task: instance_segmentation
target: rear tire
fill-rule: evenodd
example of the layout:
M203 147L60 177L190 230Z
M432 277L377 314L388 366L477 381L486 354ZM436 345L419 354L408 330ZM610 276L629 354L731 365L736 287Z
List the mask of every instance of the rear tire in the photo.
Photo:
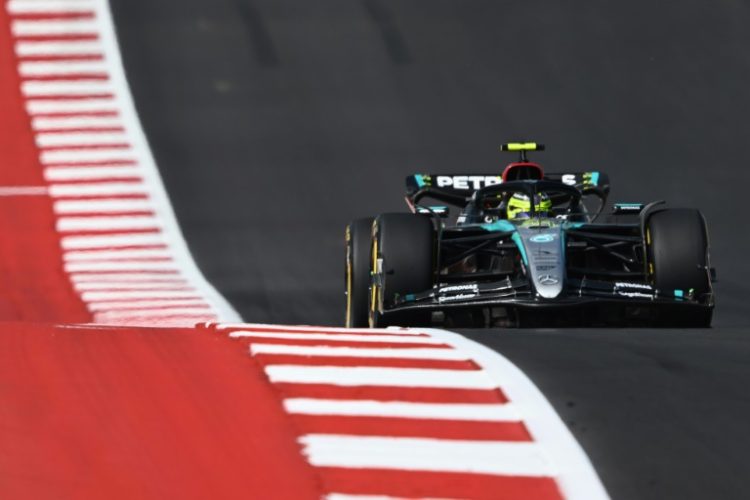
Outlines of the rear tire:
M648 221L647 230L647 239L649 270L655 287L660 293L669 295L683 293L686 297L691 294L706 306L698 307L694 310L686 310L660 318L661 322L670 326L693 327L710 327L713 312L711 296L712 292L709 265L709 243L705 219L697 209L667 209L653 214Z
M353 220L346 228L346 258L345 287L346 303L345 324L346 328L359 328L368 326L369 316L368 310L369 306L369 295L371 279L370 272L370 254L372 242L372 228L374 217Z
M373 228L372 269L376 272L370 296L369 323L371 327L383 327L400 322L402 326L428 323L430 316L429 312L423 313L405 314L387 321L382 313L393 305L396 299L410 293L418 293L429 289L433 286L434 264L434 230L432 221L428 216L402 213L382 214L375 221Z

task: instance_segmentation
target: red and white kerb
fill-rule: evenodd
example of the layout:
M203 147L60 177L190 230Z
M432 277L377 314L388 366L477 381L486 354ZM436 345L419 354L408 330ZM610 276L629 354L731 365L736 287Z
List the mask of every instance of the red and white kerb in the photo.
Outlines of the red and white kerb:
M320 476L328 499L397 498L544 499L576 499L595 500L609 498L585 454L541 393L519 369L497 353L459 335L434 329L353 330L349 329L261 325L219 324L211 328L247 345L251 357L260 364L295 426L304 455Z
M10 14L22 94L34 133L46 186L34 186L35 194L47 194L53 198L65 269L75 289L91 313L94 323L141 325L192 325L199 321L236 318L236 314L197 271L178 228L135 112L122 67L107 2L103 0L9 0L5 6Z

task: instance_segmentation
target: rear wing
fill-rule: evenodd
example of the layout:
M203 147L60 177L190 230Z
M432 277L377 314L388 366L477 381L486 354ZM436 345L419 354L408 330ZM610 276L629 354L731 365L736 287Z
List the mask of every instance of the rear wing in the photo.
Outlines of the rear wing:
M466 202L472 196L474 192L486 186L499 184L503 182L501 175L476 174L414 174L406 178L407 197L412 200L416 197L428 196L456 205ZM557 181L577 188L584 194L595 192L601 192L606 196L609 192L609 179L607 174L597 171L587 172L555 173L546 174L544 180Z

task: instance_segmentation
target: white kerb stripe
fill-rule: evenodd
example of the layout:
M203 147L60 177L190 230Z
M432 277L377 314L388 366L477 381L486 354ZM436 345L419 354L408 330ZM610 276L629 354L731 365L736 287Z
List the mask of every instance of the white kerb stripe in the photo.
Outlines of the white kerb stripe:
M71 274L70 279L74 284L85 283L104 283L121 282L144 283L185 283L185 278L178 273L168 274L153 272L142 272L134 273L89 273Z
M194 292L184 291L154 290L156 291L117 291L113 292L105 291L97 291L85 292L81 294L81 299L87 302L108 301L134 300L157 299L200 299L201 297Z
M544 455L543 450L535 443L519 442L468 441L409 438L396 438L311 434L300 437L304 453L312 465L322 467L367 468L457 472L539 477L552 477L556 472Z
M99 74L103 75L107 73L107 65L102 61L60 61L30 62L22 62L19 66L19 72L23 77L44 76L79 74Z
M102 112L113 113L117 111L116 105L112 99L86 99L84 100L32 100L26 101L26 108L29 114L33 115L53 113L83 113Z
M390 335L358 334L341 334L307 333L259 332L243 331L230 333L230 338L269 338L299 340L329 340L367 342L418 343L441 345L442 341L435 340L429 337L421 337Z
M7 4L7 10L12 14L36 13L57 12L76 12L84 10L92 10L95 6L90 0L10 0Z
M113 216L69 217L60 217L57 222L57 230L61 232L88 231L132 230L151 229L160 227L160 221L152 216Z
M265 367L265 371L272 383L291 383L330 384L344 386L375 386L460 388L471 389L494 389L498 387L497 382L487 377L485 373L480 371L378 367L340 367L285 365L271 365Z
M24 95L31 98L52 95L65 95L76 96L90 94L115 93L109 81L95 80L78 80L70 81L66 80L54 81L47 81L27 80L22 83L21 88Z
M68 263L64 264L65 271L69 273L84 272L104 272L127 271L151 271L174 272L180 270L174 262L139 262L117 261L105 261L103 262L84 262Z
M12 21L12 32L14 36L45 35L89 34L98 33L100 29L96 21L86 20L75 20L25 21Z
M47 167L44 172L45 178L49 181L91 180L106 179L139 178L143 173L139 167L82 167L78 168L74 167Z
M120 234L108 235L86 236L71 236L63 237L61 241L61 245L64 250L73 250L103 248L112 248L138 246L153 245L161 245L166 244L164 235L160 233L152 234Z
M205 316L213 314L212 308L207 304L201 307L181 308L143 309L145 310L121 310L97 312L96 317L100 320L134 318L132 319L143 318L179 317L184 316L192 317L197 316Z
M305 356L323 356L346 357L379 358L422 359L447 360L466 360L467 356L459 350L451 349L413 348L366 348L319 346L300 346L280 344L264 344L258 343L249 345L251 354L279 354Z
M68 41L42 42L23 41L15 43L15 51L18 56L59 56L84 54L88 55L101 54L103 50L102 45L96 41Z
M511 404L459 404L392 402L361 400L333 400L298 398L292 398L282 401L287 412L294 414L356 416L391 417L429 419L440 419L495 422L517 422L522 420L516 408Z
M188 285L186 281L179 281L163 283L145 282L145 283L121 281L89 282L74 283L75 290L79 292L88 291L95 291L136 290L140 291L155 290L170 290L193 291L195 290Z
M82 200L59 200L54 202L54 211L59 214L80 213L144 212L153 211L155 208L150 200L144 199L104 199ZM78 170L77 168L67 167L61 167L61 170L73 169Z
M32 127L37 131L41 131L53 129L58 130L69 129L92 128L105 128L122 127L123 125L121 118L109 116L65 116L61 117L54 117L34 118L32 121Z
M51 196L56 197L74 197L97 196L137 195L149 194L149 187L140 182L128 183L118 183L112 182L110 183L72 184L55 184L50 186L49 191Z
M128 149L117 148L113 149L82 149L64 150L42 151L40 155L40 161L46 165L58 163L77 162L95 162L108 161L112 162L131 161L135 160L134 153Z
M76 133L37 133L35 138L37 146L41 148L50 147L56 147L76 145L99 145L128 143L128 138L126 134L122 133L92 133L88 132Z
M306 332L315 331L319 332L352 333L365 333L369 334L386 333L392 333L402 335L425 335L429 330L409 329L398 327L391 327L384 329L355 328L335 327L306 326L292 325L266 324L259 324L221 323L213 326L218 330L252 331L255 329L271 330L283 332Z
M69 262L76 261L92 261L121 259L141 259L145 258L160 259L172 259L172 253L165 249L128 249L126 250L101 250L79 251L66 252L63 257L65 261Z
M100 311L102 312L118 310L131 310L139 309L143 310L152 309L177 308L183 308L187 307L196 308L204 308L208 306L204 299L199 298L197 299L185 299L141 301L124 301L102 302L92 302L87 304L89 311L96 312Z

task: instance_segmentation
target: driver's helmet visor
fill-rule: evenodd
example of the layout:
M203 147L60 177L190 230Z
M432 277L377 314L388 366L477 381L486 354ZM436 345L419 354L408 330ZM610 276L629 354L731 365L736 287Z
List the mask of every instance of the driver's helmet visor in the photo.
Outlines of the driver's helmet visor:
M514 193L508 202L507 209L507 218L510 220L531 218L531 201L528 195L520 193ZM537 216L546 216L551 209L551 201L547 195L542 193L534 196L534 210Z

